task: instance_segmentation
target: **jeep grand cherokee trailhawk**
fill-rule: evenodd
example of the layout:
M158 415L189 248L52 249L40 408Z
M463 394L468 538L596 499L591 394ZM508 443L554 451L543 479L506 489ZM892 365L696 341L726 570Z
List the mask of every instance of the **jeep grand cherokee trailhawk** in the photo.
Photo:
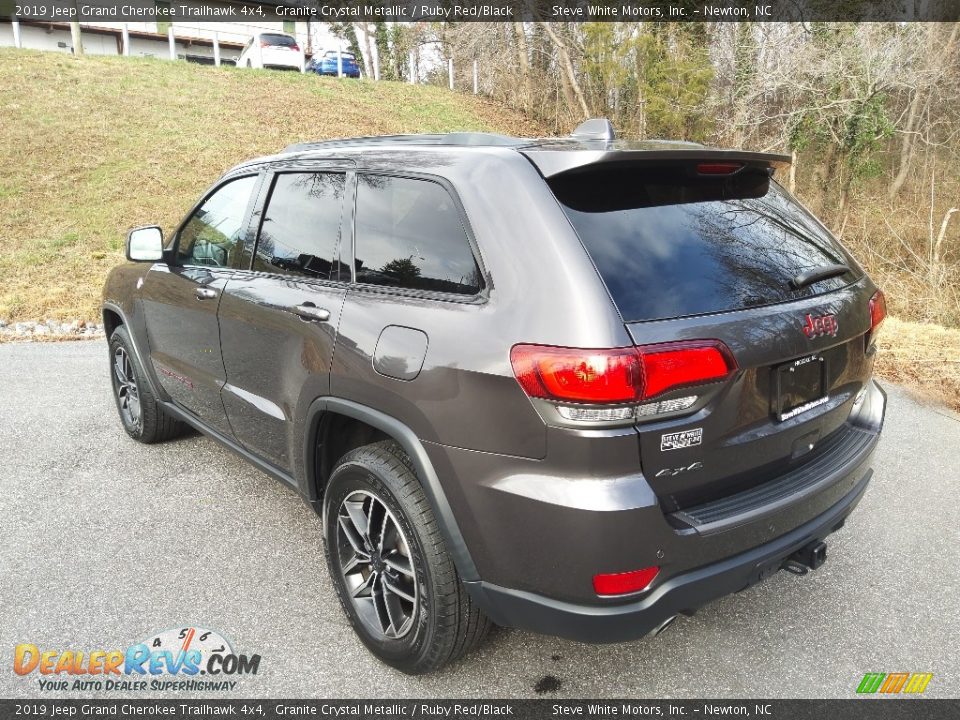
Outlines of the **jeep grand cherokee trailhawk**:
M166 243L158 227L133 229L126 244L129 262L113 270L104 289L103 313L117 407L126 433L143 443L161 441L192 425L299 492L322 516L327 562L344 611L363 642L382 660L409 673L430 672L480 642L491 622L591 642L624 641L659 632L677 616L786 568L801 574L825 561L824 537L840 528L867 488L886 397L870 377L885 298L842 246L775 179L789 158L675 142L618 142L605 120L593 120L567 138L534 140L470 133L370 138L300 144L231 169L207 191Z

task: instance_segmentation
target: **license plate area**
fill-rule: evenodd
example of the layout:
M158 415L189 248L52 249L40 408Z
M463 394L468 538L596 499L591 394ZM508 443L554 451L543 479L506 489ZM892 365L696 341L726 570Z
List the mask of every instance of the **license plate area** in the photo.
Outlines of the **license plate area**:
M826 361L822 355L814 354L780 365L775 369L774 408L776 417L781 421L792 418L827 402L828 398L826 381L827 375Z

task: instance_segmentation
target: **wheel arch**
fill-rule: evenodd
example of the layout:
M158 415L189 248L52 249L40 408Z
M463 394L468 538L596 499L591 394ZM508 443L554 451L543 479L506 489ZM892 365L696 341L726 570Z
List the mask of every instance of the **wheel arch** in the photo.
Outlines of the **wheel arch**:
M127 329L127 333L138 363L143 370L151 391L157 398L166 398L166 394L159 392L159 387L153 374L151 367L146 361L147 359L141 351L134 327L130 322L125 312L117 305L111 302L104 302L101 309L101 313L103 321L105 334L108 343L113 332L122 325Z
M468 582L479 580L479 575L437 474L424 447L414 432L399 420L367 406L340 398L324 397L316 399L309 407L305 417L304 469L307 481L308 500L317 510L321 507L323 488L327 480L324 467L339 458L325 459L322 431L325 422L335 415L343 416L363 423L381 434L386 439L391 439L398 443L413 463L419 481L430 504L461 579Z
M113 332L121 325L125 324L122 316L120 312L110 307L105 306L102 310L102 319L105 334L108 340Z

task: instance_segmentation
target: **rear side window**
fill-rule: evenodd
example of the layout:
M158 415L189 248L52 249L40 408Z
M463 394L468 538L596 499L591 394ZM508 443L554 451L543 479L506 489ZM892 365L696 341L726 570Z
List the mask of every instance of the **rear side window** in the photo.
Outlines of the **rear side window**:
M424 180L361 174L358 178L355 231L355 262L357 283L472 295L478 293L482 286L481 275L452 197L440 184Z
M278 34L263 34L260 36L261 42L265 43L270 46L283 47L292 47L297 44L294 38L286 35Z
M834 290L855 281L860 271L844 249L795 201L762 170L745 169L730 177L698 177L694 167L596 169L558 176L549 183L597 267L625 321L653 320L734 310L788 301ZM789 282L802 271L831 264L847 264L852 271L796 290Z
M346 177L343 173L283 173L276 176L263 219L253 262L253 269L262 272L290 274L325 280L337 280L339 275L339 263L334 260L340 234L341 211Z

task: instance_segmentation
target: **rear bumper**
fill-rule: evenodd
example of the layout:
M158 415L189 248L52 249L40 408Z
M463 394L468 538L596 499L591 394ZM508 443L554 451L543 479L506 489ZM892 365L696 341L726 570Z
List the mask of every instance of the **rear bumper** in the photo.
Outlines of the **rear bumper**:
M321 69L323 70L314 70L318 75L325 76L334 77L338 76L337 70ZM359 78L360 75L359 70L355 70L351 71L343 70L343 77L355 78Z
M872 471L868 470L852 490L829 510L779 538L727 559L672 577L641 599L627 604L608 606L577 604L555 600L529 592L508 589L481 581L467 584L472 595L495 623L520 628L582 642L607 643L633 640L647 635L677 614L690 614L710 601L742 590L776 573L785 559L810 542L823 539L842 526L867 489Z
M480 574L466 585L481 607L499 624L589 642L613 642L641 638L678 613L690 613L711 600L741 590L777 571L785 559L808 543L821 540L840 527L861 498L869 482L873 456L884 420L886 398L882 388L870 381L863 393L836 411L846 416L844 440L831 445L818 459L719 504L688 509L685 523L664 514L643 476L573 479L556 476L512 473L475 487L471 506L482 509L485 522L475 527L460 523ZM624 598L598 598L593 591L591 579L597 572L621 572L655 565L661 566L661 574L649 592ZM454 468L483 477L491 456L475 453L457 456L458 463L438 467L445 474L454 476ZM569 442L570 453L581 454L595 438L585 438L583 447ZM606 447L620 447L619 439L605 437ZM610 452L602 460L607 467L618 459ZM434 464L451 456L434 452ZM620 464L632 462L627 453Z

